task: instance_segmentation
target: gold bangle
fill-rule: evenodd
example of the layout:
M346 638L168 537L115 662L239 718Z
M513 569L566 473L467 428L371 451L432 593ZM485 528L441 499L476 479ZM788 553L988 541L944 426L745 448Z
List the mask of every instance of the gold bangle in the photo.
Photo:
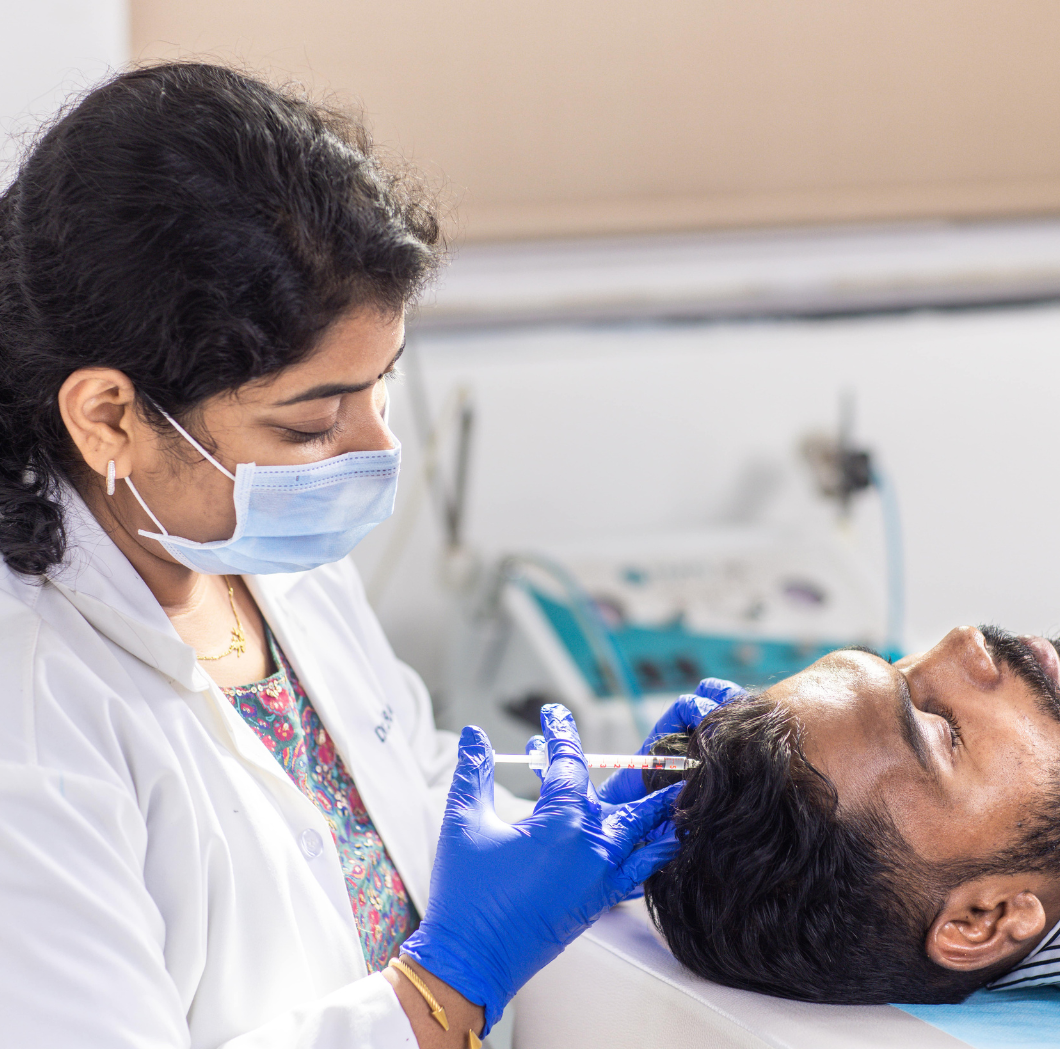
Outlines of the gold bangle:
M398 958L392 958L388 965L396 969L406 976L428 1005L432 1016L441 1026L444 1030L448 1031L449 1026L445 1011L426 985L412 969Z

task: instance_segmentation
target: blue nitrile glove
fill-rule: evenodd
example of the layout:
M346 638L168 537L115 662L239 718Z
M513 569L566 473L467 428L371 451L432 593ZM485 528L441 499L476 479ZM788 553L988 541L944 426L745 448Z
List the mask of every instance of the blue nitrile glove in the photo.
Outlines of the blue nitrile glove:
M586 786L587 793L591 803L600 805L603 816L607 816L619 806L611 804L601 804L594 784L589 780ZM526 755L538 750L547 750L547 744L544 735L538 734L529 738L524 748ZM535 768L531 769L543 785L547 769Z
M646 754L661 736L686 732L697 726L704 717L718 707L748 694L744 689L732 682L715 678L708 678L701 681L694 694L680 696L658 720L654 728L637 753ZM645 796L646 790L641 770L621 769L612 774L598 789L599 801L612 805L626 803Z
M401 949L472 1002L484 1005L487 1033L519 988L633 887L671 859L678 846L672 835L637 849L647 833L670 817L677 791L673 786L604 816L588 791L588 776L574 719L566 708L555 703L542 709L542 723L551 763L533 814L511 826L500 819L493 809L493 749L484 731L466 726L461 735L458 761L444 816L426 912L420 925Z

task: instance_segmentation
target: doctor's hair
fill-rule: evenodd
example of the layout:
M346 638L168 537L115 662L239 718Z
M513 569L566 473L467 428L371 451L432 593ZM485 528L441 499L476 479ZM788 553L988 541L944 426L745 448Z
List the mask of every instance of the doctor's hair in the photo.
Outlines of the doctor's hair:
M0 197L0 555L17 572L38 577L63 560L66 543L59 492L85 468L61 420L56 397L64 380L78 368L97 366L121 370L135 386L143 418L161 431L164 425L154 406L185 422L206 399L278 372L310 354L327 326L344 314L364 308L395 316L421 292L445 255L436 206L425 184L407 169L387 167L359 121L241 72L215 65L188 62L141 68L115 76L60 113L23 157L15 178Z
M841 812L835 786L804 757L798 721L765 693L714 710L685 741L688 754L702 763L688 772L674 812L680 848L674 860L646 880L644 893L651 915L677 959L696 974L720 984L786 998L835 1004L956 1003L1012 966L1012 961L966 973L935 964L925 951L927 933L952 890L964 882L997 871L1056 870L1057 861L1056 790L1049 790L1022 841L1002 855L948 865L928 864L908 846L885 811ZM669 739L667 750L681 751L681 740Z

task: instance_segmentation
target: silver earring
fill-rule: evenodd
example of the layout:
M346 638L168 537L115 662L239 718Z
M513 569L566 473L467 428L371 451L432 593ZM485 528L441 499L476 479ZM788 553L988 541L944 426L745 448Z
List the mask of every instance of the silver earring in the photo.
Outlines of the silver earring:
M107 465L106 484L107 496L113 496L115 492L116 469L114 460L110 460Z

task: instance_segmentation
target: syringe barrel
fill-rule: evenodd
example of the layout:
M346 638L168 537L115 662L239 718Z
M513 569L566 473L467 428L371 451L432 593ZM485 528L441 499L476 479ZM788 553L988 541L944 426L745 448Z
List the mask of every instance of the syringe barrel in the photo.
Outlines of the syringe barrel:
M687 766L688 760L684 756L662 755L613 755L585 754L587 766L591 768L683 771Z
M700 762L683 756L665 755L617 755L588 753L584 755L587 766L593 769L608 769L655 770L679 772L696 767ZM532 769L543 771L548 767L547 749L538 748L525 755L495 755L495 760L499 763L525 763Z

